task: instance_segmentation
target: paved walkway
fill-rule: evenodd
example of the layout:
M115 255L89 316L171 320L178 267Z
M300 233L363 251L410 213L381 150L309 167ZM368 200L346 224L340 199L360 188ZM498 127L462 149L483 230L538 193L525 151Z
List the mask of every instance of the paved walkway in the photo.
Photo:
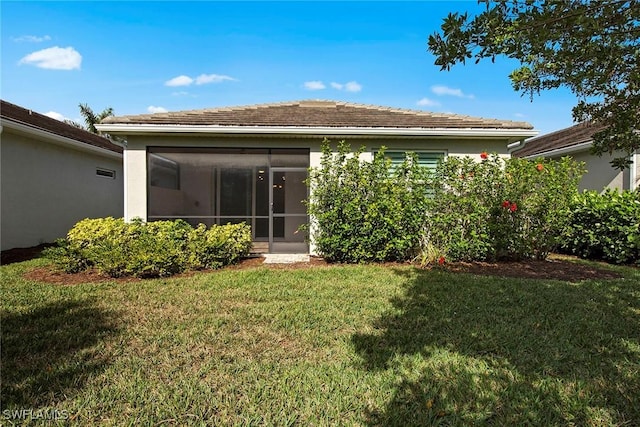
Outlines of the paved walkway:
M263 254L265 264L288 264L302 262L310 262L310 256L307 254Z

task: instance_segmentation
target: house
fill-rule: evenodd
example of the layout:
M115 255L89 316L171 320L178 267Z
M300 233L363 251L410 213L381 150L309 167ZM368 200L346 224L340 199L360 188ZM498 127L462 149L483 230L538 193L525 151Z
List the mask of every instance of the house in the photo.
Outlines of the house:
M255 245L269 252L314 253L313 243L310 248L303 233L298 233L299 226L308 222L304 201L308 191L306 182L309 167L320 166L321 144L325 137L335 142L345 139L355 147L366 146L364 157L369 157L383 146L387 147L387 155L399 161L407 151L416 152L422 164L434 166L441 157L450 155L479 157L482 151L495 152L508 157L507 145L537 134L528 123L497 120L322 100L306 100L291 102L106 118L97 129L128 139L124 155L125 191L125 220L139 217L147 221L182 218L193 224L201 223L208 224L247 221L251 226Z
M77 221L87 217L123 216L123 191L122 148L101 137L65 123L2 100L0 104L0 141L1 231L0 238L2 250L35 246L42 243L47 243L64 236Z
M622 190L632 190L640 187L640 152L636 151L631 159L631 166L623 171L613 168L610 162L613 158L625 156L620 152L609 155L598 156L591 154L590 150L593 144L593 134L602 129L587 122L579 124L554 132L524 141L524 147L517 149L511 154L515 157L532 158L542 157L547 158L559 158L567 155L578 161L585 162L587 171L579 184L579 190L592 190L603 191L607 188Z

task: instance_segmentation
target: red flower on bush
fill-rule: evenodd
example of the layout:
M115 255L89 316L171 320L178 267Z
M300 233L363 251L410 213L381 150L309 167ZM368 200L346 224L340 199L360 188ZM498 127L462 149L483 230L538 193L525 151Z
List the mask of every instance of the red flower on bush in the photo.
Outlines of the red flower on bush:
M444 265L446 260L445 261L445 257L441 256L438 260L438 264L440 265Z
M481 152L480 156L482 160L486 160L488 157L488 153L486 151L482 151L484 152Z
M504 209L508 209L510 212L514 212L517 211L518 208L516 203L515 202L513 203L508 200L504 200L501 205Z
M544 169L544 165L539 163L538 165L537 163L536 169L539 171L543 171Z

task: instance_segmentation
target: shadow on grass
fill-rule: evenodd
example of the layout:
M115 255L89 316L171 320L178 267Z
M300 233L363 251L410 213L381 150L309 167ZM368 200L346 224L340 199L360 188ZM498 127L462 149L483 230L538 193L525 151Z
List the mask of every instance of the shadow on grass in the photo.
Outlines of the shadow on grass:
M52 406L77 392L91 376L102 371L108 363L108 357L99 351L100 345L104 339L117 333L117 329L113 314L98 307L90 300L51 303L26 313L16 314L2 313L2 346L1 350L2 362L2 408L34 408L46 406Z
M600 281L571 284L564 282L507 279L404 269L396 272L406 278L406 293L392 302L393 308L374 323L375 333L354 335L352 340L366 370L393 370L401 378L387 407L367 414L370 425L472 425L476 424L581 425L632 425L640 420L640 286L637 280Z

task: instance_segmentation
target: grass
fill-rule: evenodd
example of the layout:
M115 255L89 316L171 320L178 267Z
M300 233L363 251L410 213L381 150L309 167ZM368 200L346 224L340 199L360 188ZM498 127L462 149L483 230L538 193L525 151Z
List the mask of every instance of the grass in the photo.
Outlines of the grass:
M640 270L615 266L623 280L568 282L501 278L377 266L344 266L295 270L247 269L200 273L189 277L121 283L109 282L62 286L27 281L22 273L46 262L38 260L2 266L2 423L52 425L46 416L59 415L58 424L85 425L428 425L638 425L640 421ZM16 418L11 410L33 410Z

